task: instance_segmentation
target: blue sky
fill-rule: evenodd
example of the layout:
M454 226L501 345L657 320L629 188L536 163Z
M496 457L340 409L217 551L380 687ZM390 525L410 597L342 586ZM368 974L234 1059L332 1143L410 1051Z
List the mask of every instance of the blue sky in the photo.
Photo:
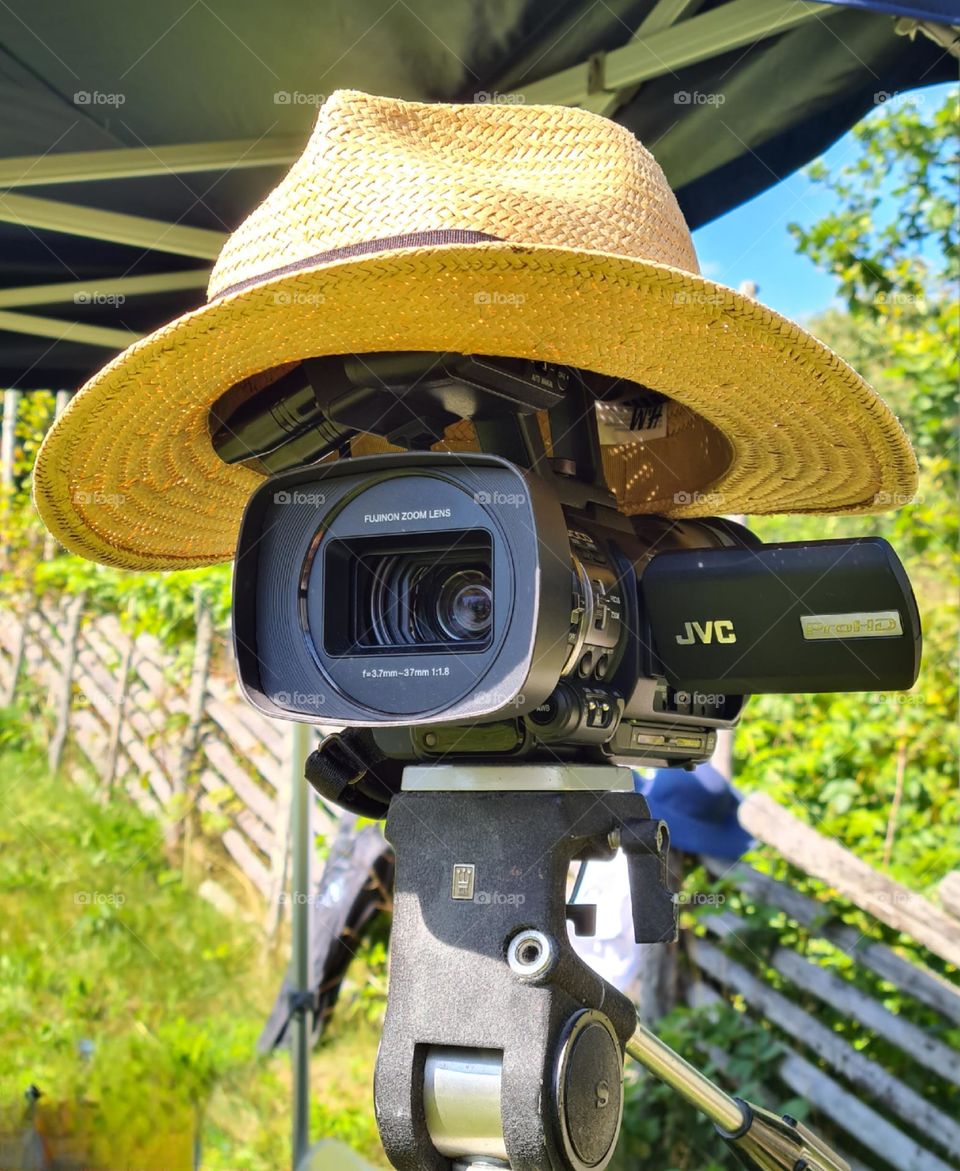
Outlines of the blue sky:
M834 297L834 279L820 271L807 258L796 253L786 225L794 221L808 226L831 207L831 196L810 182L801 171L795 173L759 196L693 233L703 275L735 288L744 280L754 280L759 287L758 299L788 317L801 320L828 306ZM831 168L851 161L857 154L851 133L846 134L822 156ZM936 109L952 85L939 85L905 94L903 99L922 98L931 110Z

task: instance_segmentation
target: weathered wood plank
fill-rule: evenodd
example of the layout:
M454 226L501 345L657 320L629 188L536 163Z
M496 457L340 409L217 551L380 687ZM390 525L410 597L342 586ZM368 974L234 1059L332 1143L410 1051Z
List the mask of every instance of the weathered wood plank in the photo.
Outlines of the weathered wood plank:
M277 721L268 720L239 699L235 684L211 672L208 677L206 711L224 732L228 741L235 746L239 755L249 755L266 782L274 789L277 784L278 776L282 776L286 749L282 725ZM184 715L188 710L187 700L172 687L163 670L164 649L150 635L139 635L136 645L137 670L135 680L147 695L163 698L163 706L169 711ZM123 627L113 615L100 616L88 632L88 637L105 659L110 652L119 660L126 637Z
M16 429L21 391L6 389L3 393L3 404L2 427L0 431L0 487L7 493L12 492L15 484L14 471L16 444Z
M283 763L274 754L269 743L258 737L237 714L235 707L215 696L212 687L207 702L207 713L231 744L236 754L250 761L269 785L275 790L283 773Z
M936 1075L960 1087L960 1053L939 1041L920 1028L892 1013L857 987L826 969L810 962L789 948L778 947L766 961L790 981L840 1012L878 1034ZM699 921L705 929L719 938L739 940L748 948L749 925L730 911L706 916Z
M128 636L119 667L114 698L114 711L102 777L105 795L109 798L112 793L117 770L120 747L120 738L123 722L126 717L126 712L135 645L133 636Z
M247 774L233 755L230 746L212 737L205 737L202 747L208 762L222 778L221 784L229 786L246 806L259 818L268 831L272 834L274 827L275 803Z
M929 1136L929 1140L955 1157L960 1157L960 1125L924 1100L922 1096L900 1082L877 1063L862 1055L812 1016L731 959L717 947L702 940L697 940L694 952L696 962L702 970L719 982L743 996L750 1006L792 1037L801 1045L809 1048L866 1096Z
M91 708L79 709L75 714L75 743L98 774L104 756L106 733L97 716ZM137 805L145 812L155 817L161 812L161 803L151 787L140 784L136 778L130 778L126 786L126 791ZM126 758L128 769L133 768L139 778L140 773L130 758L125 747L121 743L121 754Z
M960 966L960 923L920 895L874 869L838 843L820 834L783 808L765 793L751 793L739 808L741 825L753 836L777 849L785 859L832 886L842 895L881 921L911 937L951 964Z
M187 724L179 740L173 777L174 793L185 801L184 807L170 824L168 831L168 848L180 841L185 825L189 836L189 817L191 808L198 796L196 780L190 778L196 764L204 713L213 638L213 625L209 607L199 592L196 597L196 633L187 701Z
M130 712L121 729L120 743L135 766L147 780L160 802L165 803L169 798L172 790L169 778L162 763L143 739L143 716L136 712ZM112 714L113 700L109 690L111 677L91 651L85 649L78 657L78 680L90 705L108 725Z
M67 603L63 638L64 652L61 662L61 671L55 687L55 726L48 748L48 767L55 775L59 770L69 731L69 725L72 708L72 692L77 654L77 642L86 599L85 593L81 592Z
M239 830L226 830L221 839L224 846L237 863L240 868L264 897L268 897L270 886L270 874Z
M250 746L266 753L271 760L264 763L265 774L270 782L276 786L278 775L282 777L285 746L281 729L276 726L280 721L271 721L257 712L239 697L236 685L216 675L211 675L209 684L210 698L208 709L211 715L229 737L243 750Z
M139 739L133 731L125 728L121 735L121 744L141 778L145 778L160 807L164 807L170 799L172 790L169 780L159 767L153 755Z
M938 886L937 890L942 906L946 912L960 921L960 871L954 870L945 876Z
M258 773L271 788L275 788L283 770L273 753L271 745L276 739L275 733L269 728L267 742L261 742L238 713L239 703L233 707L225 700L216 698L222 686L212 672L207 678L206 712L224 733L225 739L216 741L229 753L248 758L254 764ZM170 686L161 668L149 657L144 657L144 651L156 650L144 635L137 640L137 673L144 693L150 697L162 696L162 708L148 714L156 726L162 727L165 711L186 716L189 711L188 702ZM263 818L263 808L255 804L257 798L248 796L249 789L241 796ZM132 700L144 711L139 689L131 689ZM111 635L119 640L123 630L117 625L110 627ZM104 645L113 649L110 638L105 638L101 629L98 634ZM207 737L202 744L205 750L212 744ZM263 793L264 801L271 803L270 795ZM247 777L250 785L255 787L255 782Z
M729 863L705 858L708 869L717 876L727 875L741 891L756 901L781 908L791 918L847 955L856 962L956 1023L960 1024L960 988L925 966L904 958L883 944L872 940L859 931L835 919L833 910L829 905L803 895L789 887L743 864L731 868Z
M10 664L7 670L2 696L2 706L9 706L13 704L16 694L24 659L24 653L29 633L30 621L32 610L32 600L28 598L24 600L22 613L15 623L15 632L13 636L12 643L8 644L10 649Z
M695 1047L708 1058L726 1081L731 1092L735 1094L739 1088L736 1079L730 1072L732 1063L728 1054L716 1046L711 1046L698 1042ZM701 981L691 985L687 991L686 998L688 1004L694 1008L706 1007L725 1004L724 998L711 987ZM782 1113L782 1107L773 1099L773 1095L764 1088L752 1092L750 1101L774 1112ZM829 1146L847 1163L850 1171L872 1171L866 1165L846 1152L831 1138Z
M153 814L161 813L173 793L166 768L147 742L163 731L170 714L187 710L187 702L170 684L159 666L139 660L141 641L136 640L137 670L131 672L129 695L131 699L121 725L117 751L135 772L127 787L137 803ZM84 696L83 705L73 705L70 718L78 748L98 772L109 753L109 736L116 712L116 662L122 663L125 634L116 619L109 620L117 646L103 633L104 620L100 617L78 636L74 680ZM220 837L226 850L260 893L269 897L270 873L263 860L274 846L273 828L261 816L272 819L275 809L273 798L246 775L231 754L229 741L218 740L202 773L203 808L217 809L208 792L226 786L237 791L236 782L240 780L242 808L231 815L235 824ZM25 672L52 688L61 677L64 649L61 612L47 601L36 613L38 637L25 642L23 659ZM9 624L0 623L0 643L9 648L16 636ZM132 701L146 697L159 697L159 702L142 707ZM271 764L269 780L276 785L276 771ZM218 765L230 775L222 778Z
M249 840L249 844L267 858L273 844L273 833L248 809L224 810L221 801L212 799L209 795L225 788L223 780L213 769L207 768L198 775L198 782L206 795L199 800L200 807L227 817Z
M804 1099L819 1113L828 1118L896 1171L950 1171L946 1164L841 1086L837 1081L793 1051L789 1051L777 1068L777 1075L791 1092ZM709 985L699 982L690 989L687 1000L695 1007L724 1003L723 998ZM864 1166L839 1151L855 1171ZM717 1055L717 1065L722 1069L722 1055Z
M951 1171L950 1167L934 1154L925 1149L864 1103L862 1099L848 1092L827 1074L798 1054L790 1054L779 1064L778 1075L794 1093L808 1101L815 1109L831 1119L856 1138L895 1171Z
M237 794L267 825L274 805L268 793L258 787L255 781L246 774L233 756L231 744L219 738L203 737L198 750L202 750L208 761L221 775L225 784L237 787ZM140 677L140 685L148 695L163 695L155 710L146 710L139 702L130 714L142 728L147 724L155 731L162 731L170 714L181 716L190 714L188 701L174 690L166 680L161 669L154 664L140 659L140 646L142 639L137 639L137 673ZM104 638L95 636L94 641L98 648L110 653L115 649ZM131 688L132 701L138 699L137 691Z

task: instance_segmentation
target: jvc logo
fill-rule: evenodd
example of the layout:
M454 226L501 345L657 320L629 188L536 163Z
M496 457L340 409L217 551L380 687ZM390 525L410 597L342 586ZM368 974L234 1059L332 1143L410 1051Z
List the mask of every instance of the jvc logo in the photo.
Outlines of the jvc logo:
M709 620L702 624L698 622L684 622L684 633L676 635L676 642L680 645L690 645L701 643L708 645L714 642L724 644L731 644L736 642L736 636L732 620Z

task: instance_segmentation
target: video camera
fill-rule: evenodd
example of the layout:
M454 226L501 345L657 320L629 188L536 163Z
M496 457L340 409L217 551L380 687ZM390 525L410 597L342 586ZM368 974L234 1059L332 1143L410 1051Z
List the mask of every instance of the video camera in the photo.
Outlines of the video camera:
M270 716L371 729L379 752L396 760L466 759L628 760L693 764L711 757L718 729L733 727L749 693L908 689L917 677L920 649L919 617L909 582L892 548L882 538L763 544L740 525L721 518L686 520L622 516L603 484L592 404L617 390L619 401L650 402L650 391L566 368L483 356L403 354L310 360L231 414L220 408L213 434L222 451L283 464L289 445L325 458L362 428L425 449L460 411L470 411L487 452L459 453L418 450L338 460L285 470L267 479L251 497L240 531L235 572L234 635L241 682L249 701ZM548 459L532 412L570 407L583 407L578 445Z

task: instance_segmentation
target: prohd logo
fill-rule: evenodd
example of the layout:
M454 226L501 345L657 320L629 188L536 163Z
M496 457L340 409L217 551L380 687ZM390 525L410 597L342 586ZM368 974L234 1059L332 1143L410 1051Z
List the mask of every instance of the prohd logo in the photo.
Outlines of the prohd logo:
M683 633L676 635L676 644L681 645L693 645L699 643L706 645L713 643L730 644L737 642L733 620L709 620L702 624L698 622L685 622Z

